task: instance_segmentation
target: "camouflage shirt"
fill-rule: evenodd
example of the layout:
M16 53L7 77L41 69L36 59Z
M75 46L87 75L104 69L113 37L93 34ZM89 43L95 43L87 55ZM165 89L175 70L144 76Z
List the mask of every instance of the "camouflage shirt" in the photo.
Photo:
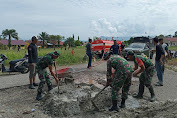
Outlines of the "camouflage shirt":
M123 74L133 72L133 70L131 66L129 65L128 61L121 57L122 56L115 55L111 57L110 58L107 62L107 79L112 79L112 68L114 68L116 73L122 73Z
M146 70L148 68L154 66L150 59L148 59L145 57L137 55L135 55L134 58L134 62L135 66L140 66L144 65Z
M37 70L42 70L48 67L48 66L53 64L53 61L51 53L50 53L46 55L39 60L39 62L37 62L36 67Z

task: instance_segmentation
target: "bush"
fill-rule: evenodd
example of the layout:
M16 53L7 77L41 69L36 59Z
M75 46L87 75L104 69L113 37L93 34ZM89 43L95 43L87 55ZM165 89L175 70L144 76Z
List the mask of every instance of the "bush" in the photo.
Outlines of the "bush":
M9 49L8 48L8 46L6 45L0 45L0 49L5 50Z

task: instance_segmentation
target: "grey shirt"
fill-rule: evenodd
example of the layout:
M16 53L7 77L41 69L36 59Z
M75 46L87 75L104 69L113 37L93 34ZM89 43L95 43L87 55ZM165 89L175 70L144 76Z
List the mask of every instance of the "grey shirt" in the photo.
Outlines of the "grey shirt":
M91 54L92 52L92 48L91 50L92 44L91 43L87 43L86 48L86 52L87 54Z

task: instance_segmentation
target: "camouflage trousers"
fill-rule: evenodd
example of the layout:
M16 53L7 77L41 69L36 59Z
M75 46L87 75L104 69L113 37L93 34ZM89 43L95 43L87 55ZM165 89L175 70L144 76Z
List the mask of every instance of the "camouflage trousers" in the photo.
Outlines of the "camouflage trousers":
M150 67L147 69L145 69L145 71L141 73L140 78L139 76L140 85L144 86L144 85L148 88L150 88L152 80L153 74L154 76L155 68L156 67Z
M42 69L44 70L37 70L37 71L40 81L38 88L38 90L37 91L41 93L45 83L47 83L47 86L50 87L52 86L52 84L50 80L49 76L46 70L47 69Z
M132 74L131 72L129 73L125 73L123 74L119 73L115 73L115 75L113 79L112 86L112 100L116 100L118 99L119 91L122 87L122 99L127 99L128 97L128 95L129 89L131 85L131 80Z

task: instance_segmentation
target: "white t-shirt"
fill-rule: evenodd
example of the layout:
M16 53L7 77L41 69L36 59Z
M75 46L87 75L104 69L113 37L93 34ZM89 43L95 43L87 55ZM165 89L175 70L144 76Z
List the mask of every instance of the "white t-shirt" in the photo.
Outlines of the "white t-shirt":
M164 43L161 45L165 54L166 57L167 53L166 51L168 51L167 44Z

